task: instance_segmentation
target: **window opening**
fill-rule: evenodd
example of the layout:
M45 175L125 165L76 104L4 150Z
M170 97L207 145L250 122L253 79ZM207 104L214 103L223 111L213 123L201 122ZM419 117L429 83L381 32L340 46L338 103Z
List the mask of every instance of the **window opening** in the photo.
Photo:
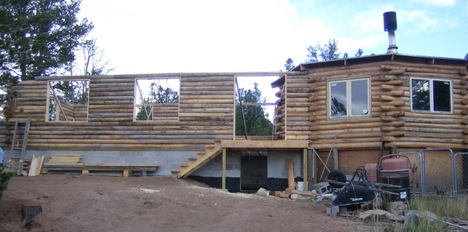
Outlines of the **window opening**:
M49 81L48 84L47 114L46 121L88 121L88 112L89 90L89 80L77 80L65 81L59 80L61 81Z
M236 92L235 125L235 135L247 138L253 136L266 136L270 137L274 136L275 111L275 107L277 98L274 94L278 91L271 88L271 83L278 79L278 76L235 76Z
M135 88L134 121L140 121L165 120L178 120L179 110L180 82L180 78L151 78L147 79L136 79Z

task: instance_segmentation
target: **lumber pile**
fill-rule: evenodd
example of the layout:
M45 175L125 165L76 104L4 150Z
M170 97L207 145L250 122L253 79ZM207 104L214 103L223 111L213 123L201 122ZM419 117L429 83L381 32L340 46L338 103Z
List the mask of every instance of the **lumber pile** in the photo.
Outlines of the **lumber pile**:
M56 155L51 155L49 161L45 163L44 162L44 167L42 171L42 173L46 173L50 171L81 171L83 168L82 158L81 155L77 154L68 155L62 155L58 154Z
M66 155L51 155L50 160L44 164L44 172L53 171L60 171L65 172L74 171L78 171L85 175L93 173L100 173L104 172L108 174L115 172L121 172L124 177L128 177L133 176L133 172L137 171L142 173L143 176L145 176L147 172L154 172L158 170L159 165L149 164L110 164L82 163L82 156L78 154Z
M135 171L141 172L142 176L146 176L148 171L153 172L157 171L159 167L159 165L145 164L84 164L82 171L82 174L89 174L92 172L122 172L122 176L127 177L131 177Z
M82 166L83 164L81 163L82 159L82 156L78 154L74 154L76 155L51 155L50 160L46 163L44 164L47 166Z

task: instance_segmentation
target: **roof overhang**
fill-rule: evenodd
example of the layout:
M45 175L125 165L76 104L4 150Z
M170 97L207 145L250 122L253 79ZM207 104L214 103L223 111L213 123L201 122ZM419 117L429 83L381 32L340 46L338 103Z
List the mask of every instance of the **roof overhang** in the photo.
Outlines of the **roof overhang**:
M301 64L293 69L293 71L304 71L315 68L331 67L336 66L345 66L359 64L377 62L391 61L410 62L432 64L453 65L457 65L468 66L468 60L464 59L447 58L439 57L415 56L406 55L398 54L384 54L382 55L373 55L358 57L354 57L350 58L319 62L309 63L305 63Z

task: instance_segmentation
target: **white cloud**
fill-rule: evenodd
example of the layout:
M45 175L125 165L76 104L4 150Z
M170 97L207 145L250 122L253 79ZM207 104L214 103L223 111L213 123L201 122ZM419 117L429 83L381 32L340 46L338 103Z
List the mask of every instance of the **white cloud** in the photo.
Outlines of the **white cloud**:
M348 1L324 3L320 4L310 0L238 0L234 1L202 0L197 1L189 0L160 1L134 0L130 3L125 0L83 0L81 6L83 14L96 25L92 35L98 39L99 47L105 50L106 57L116 69L115 73L193 72L256 71L273 71L282 69L286 59L291 58L298 64L305 61L308 46L318 42L325 43L331 38L337 38L341 54L346 52L352 57L359 47L367 54L374 53L385 53L388 43L386 34L383 29L383 13L392 10L397 11L398 24L397 41L403 33L414 35L422 33L434 33L438 35L448 28L454 27L456 21L451 19L453 8L412 7L423 3L400 1L391 4L386 1L379 1L357 5ZM431 0L432 6L449 6L456 1L439 2Z
M445 7L452 7L456 4L456 0L414 0L415 2L422 3L426 5L431 5Z

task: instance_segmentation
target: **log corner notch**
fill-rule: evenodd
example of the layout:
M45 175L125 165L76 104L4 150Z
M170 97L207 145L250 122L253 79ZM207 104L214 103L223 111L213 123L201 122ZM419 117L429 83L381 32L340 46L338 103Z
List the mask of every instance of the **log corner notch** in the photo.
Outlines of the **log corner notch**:
M464 87L460 93L462 96L462 102L461 100L462 108L462 124L464 125L463 138L463 143L468 149L468 65L464 68L460 69L461 81L461 85L465 86Z
M379 79L382 83L380 87L381 95L379 96L380 112L381 116L380 117L382 124L381 128L382 136L382 142L394 142L400 137L404 137L404 133L399 130L404 126L404 121L399 118L405 114L405 106L404 91L399 90L404 83L403 79L406 71L406 69L399 66L389 65L381 65L380 68L383 72L379 77Z

